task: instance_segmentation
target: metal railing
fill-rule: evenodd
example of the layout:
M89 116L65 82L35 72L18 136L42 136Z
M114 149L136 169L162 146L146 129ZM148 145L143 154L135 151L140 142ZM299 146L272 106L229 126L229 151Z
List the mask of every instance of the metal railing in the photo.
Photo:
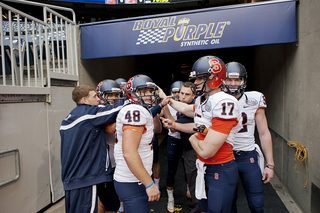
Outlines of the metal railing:
M72 9L28 1L16 0L15 3L30 4L36 6L41 6L43 9L43 21L29 15L10 6L0 2L0 13L5 15L0 16L0 30L1 42L0 55L1 59L0 72L0 88L9 87L21 87L50 88L51 84L51 77L58 79L71 79L77 81L78 77L78 67L76 29L75 15ZM66 10L72 12L73 20L66 18L52 9ZM5 90L1 91L0 93L5 94Z

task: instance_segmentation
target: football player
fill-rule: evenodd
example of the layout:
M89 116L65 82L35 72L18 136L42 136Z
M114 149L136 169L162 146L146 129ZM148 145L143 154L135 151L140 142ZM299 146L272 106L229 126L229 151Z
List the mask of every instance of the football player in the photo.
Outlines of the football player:
M263 194L264 190L264 183L269 183L274 174L274 165L271 134L268 128L267 120L265 114L266 100L263 94L255 91L245 92L247 77L247 73L245 67L241 64L237 62L231 62L226 65L227 77L222 85L222 90L238 99L242 115L242 129L236 134L233 147L235 158L238 168L241 181L245 191L249 208L251 212L264 212L263 208L264 204ZM254 131L255 133L255 125L256 123L262 147L267 161L266 168L264 168L264 163L262 162L259 168L258 159L263 157L259 147L255 142ZM237 192L236 192L232 208L232 212L237 212L236 204L237 196Z
M193 134L189 139L198 156L197 165L196 196L199 200L198 204L200 212L230 212L234 195L236 189L238 178L238 173L237 166L234 160L233 147L233 143L235 135L241 128L241 115L237 99L232 96L221 91L221 85L226 77L226 70L224 62L219 58L215 56L206 56L199 58L194 64L190 76L191 79L195 79L194 83L197 97L194 105L187 105L170 99L170 105L180 112L190 117L194 116L196 128L193 128L195 124L183 124L170 121L166 119L162 119L165 127L177 129L177 130L191 133L196 130L198 132Z
M168 199L167 206L167 210L170 212L174 212L174 198L173 194L175 181L175 175L178 169L178 165L180 158L182 161L183 149L183 145L181 139L180 132L170 129L168 130L167 145L167 162L168 168L166 180L167 188ZM170 91L171 95L175 100L179 101L179 96L181 88L183 81L176 81L171 84ZM177 120L178 113L175 109L168 105L167 104L167 108L164 108L164 115L167 119L170 115L173 121Z
M173 82L170 88L171 97L172 95L175 100L179 100L179 96L181 87L183 83L182 81L177 81Z
M151 176L152 172L153 153L152 146L152 140L154 133L153 115L149 110L150 107L157 105L158 98L157 87L149 77L145 75L136 75L129 79L125 87L126 96L134 103L126 106L119 112L116 123L117 142L115 146L115 151L116 167L114 177L115 188L117 193L124 204L124 212L129 213L149 213L149 202L159 200L160 194L158 187L154 183ZM160 105L162 107L168 103L169 97L163 99Z
M167 151L168 167L168 174L173 174L171 178L171 183L174 183L174 176L177 170L179 159L182 159L185 174L186 178L187 188L186 196L192 200L192 204L187 207L191 209L191 213L195 213L198 212L198 201L195 196L195 181L197 172L196 165L196 161L197 157L196 153L193 149L189 141L190 134L170 129L168 131L174 134L178 133L181 138L178 142L174 141L169 141L170 135L168 135ZM194 100L195 96L193 90L194 86L192 82L184 82L179 90L179 98L173 98L187 104L194 104ZM164 113L165 117L175 122L180 123L194 123L194 119L186 116L167 105L164 109ZM174 207L173 186L167 185L168 199L167 208L169 212L174 212ZM167 182L168 184L168 177Z
M121 96L120 98L122 92L118 83L116 83L116 81L109 79L107 79L98 83L96 90L97 94L100 100L100 104L104 105L109 104L113 104L121 98Z
M140 89L139 92L141 92L142 97L141 97L143 101L151 106L151 108L149 108L153 115L154 119L154 133L155 133L152 141L153 153L153 164L152 168L154 181L156 186L160 189L160 173L159 154L159 143L157 134L161 133L162 131L162 126L159 118L159 114L155 112L157 112L161 113L161 111L159 112L155 106L156 104L154 103L158 102L157 100L153 100L150 96L142 94L144 90ZM161 88L157 87L156 93L159 93L159 89L162 92Z
M97 184L97 191L99 198L98 209L98 213L102 213L106 212L111 213L116 213L120 206L120 202L118 196L115 191L113 181L108 182ZM100 82L97 86L96 91L98 96L100 100L100 105L106 105L113 104L119 100L122 93L119 84L114 81L115 80L107 79ZM112 169L114 174L115 166L116 166L114 156L114 146L116 141L115 138L115 123L111 124L107 124L105 128L105 136L110 158Z

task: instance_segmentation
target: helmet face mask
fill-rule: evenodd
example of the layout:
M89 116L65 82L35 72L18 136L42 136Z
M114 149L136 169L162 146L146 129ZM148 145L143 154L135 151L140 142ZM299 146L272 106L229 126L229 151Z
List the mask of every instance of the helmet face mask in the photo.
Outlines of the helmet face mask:
M247 77L247 73L245 67L241 64L237 62L231 62L227 64L226 63L227 75L227 79L223 82L222 86L222 90L227 93L231 95L236 96L244 93L246 87ZM239 83L231 85L230 83L231 81L232 78L234 80L231 82L239 82Z
M107 104L113 104L119 100L121 99L120 96L121 92L122 93L120 89L119 91L111 93L104 93L104 98L107 102Z
M208 75L199 75L195 78L192 78L192 79L194 82L194 87L193 89L195 96L200 96L204 94L206 91L207 93L207 85L206 87L207 83L206 84Z
M125 87L125 91L126 95L132 102L132 103L139 104L147 108L150 108L157 105L160 99L159 96L158 91L159 93L158 88L154 83L148 76L144 75L137 75L131 78L130 78Z
M107 80L102 81L98 84L96 89L97 95L98 96L100 100L100 104L106 105L107 104L113 104L117 101L121 99L120 97L122 93L122 92L119 86L115 81L110 79L105 79ZM120 98L111 98L107 97L110 96L112 94L118 94L118 97ZM115 95L112 95L113 96Z
M199 82L195 85L197 89L195 94L196 96L200 96L209 91L218 88L222 83L226 77L226 70L224 62L219 58L215 56L205 56L200 58L193 64L192 71L190 74L190 80L194 80L196 81L200 80L197 78L203 78L204 82ZM203 84L202 88L198 87L202 84Z

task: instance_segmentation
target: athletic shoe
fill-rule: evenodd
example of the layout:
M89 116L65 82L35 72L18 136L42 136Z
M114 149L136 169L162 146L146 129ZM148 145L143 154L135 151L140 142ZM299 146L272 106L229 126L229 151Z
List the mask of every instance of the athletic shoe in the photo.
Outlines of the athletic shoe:
M120 205L120 206L117 212L118 213L123 213L124 212L123 207L123 202L121 200Z
M168 200L167 206L167 210L170 212L174 212L174 199L170 200Z

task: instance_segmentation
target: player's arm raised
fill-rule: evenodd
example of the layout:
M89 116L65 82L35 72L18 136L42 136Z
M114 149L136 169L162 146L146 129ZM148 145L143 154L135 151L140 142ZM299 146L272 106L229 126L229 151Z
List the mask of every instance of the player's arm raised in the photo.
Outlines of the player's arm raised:
M139 154L138 149L140 142L144 130L144 126L133 126L127 125L123 127L123 136L122 145L123 155L126 162L128 166L131 171L143 185L148 186L152 183L153 183L153 181L151 177L145 169ZM155 184L152 184L151 186L146 189L149 199L149 201L159 200L160 196L160 192Z
M192 118L194 117L194 111L193 106L195 105L191 104L192 105L184 103L183 103L175 100L171 98L169 103L171 107L172 107L176 110L185 115Z

